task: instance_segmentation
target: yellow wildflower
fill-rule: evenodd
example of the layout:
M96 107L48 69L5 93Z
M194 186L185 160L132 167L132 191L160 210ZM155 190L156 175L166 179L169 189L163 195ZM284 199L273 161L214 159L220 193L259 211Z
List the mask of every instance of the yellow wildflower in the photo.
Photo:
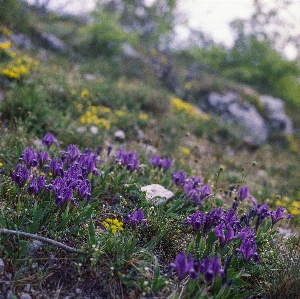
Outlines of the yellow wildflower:
M80 96L82 99L83 99L89 96L90 94L89 90L85 88L85 89L82 90Z
M181 147L181 149L180 149L183 154L187 156L190 155L190 150L189 149L185 147Z
M2 34L9 37L10 36L14 33L13 32L7 28L3 26L0 26L0 34Z
M122 116L126 115L126 111L122 110L116 110L115 113L117 116Z
M11 41L8 41L0 44L0 49L4 50L4 51L11 47L12 44Z
M3 167L3 164L0 160L0 167Z
M124 230L123 225L124 225L123 222L122 222L117 219L106 218L103 222L103 224L106 228L110 229L113 234L114 234L118 231L122 231Z
M145 120L148 119L149 116L147 115L149 114L143 113L142 112L139 116L140 121L141 120Z
M194 118L200 119L199 118L199 113L196 108L191 104L184 101L179 98L173 97L171 100L172 106L175 113L184 113Z

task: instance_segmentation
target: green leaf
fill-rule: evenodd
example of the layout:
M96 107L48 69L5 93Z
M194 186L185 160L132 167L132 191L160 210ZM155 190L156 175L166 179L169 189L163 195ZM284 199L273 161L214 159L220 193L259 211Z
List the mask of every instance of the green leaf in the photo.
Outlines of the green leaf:
M90 244L94 244L96 243L96 239L94 225L92 219L92 217L89 222L88 230L89 236L89 242Z

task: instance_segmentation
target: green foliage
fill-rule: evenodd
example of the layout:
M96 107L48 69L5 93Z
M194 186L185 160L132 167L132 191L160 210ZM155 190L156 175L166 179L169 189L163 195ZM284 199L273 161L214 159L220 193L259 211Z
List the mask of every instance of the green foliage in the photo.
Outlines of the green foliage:
M131 33L125 31L120 24L120 16L116 13L110 13L103 10L102 6L99 2L96 8L91 15L92 17L92 21L90 25L85 26L80 29L80 35L84 36L84 40L80 42L78 49L82 51L84 54L95 57L99 55L105 55L110 56L119 53L123 42L131 43L135 43L135 35Z
M27 33L29 32L30 24L30 17L28 11L27 5L25 1L15 0L1 0L0 5L0 24L3 24L7 26L12 29L16 29L20 31L21 32Z

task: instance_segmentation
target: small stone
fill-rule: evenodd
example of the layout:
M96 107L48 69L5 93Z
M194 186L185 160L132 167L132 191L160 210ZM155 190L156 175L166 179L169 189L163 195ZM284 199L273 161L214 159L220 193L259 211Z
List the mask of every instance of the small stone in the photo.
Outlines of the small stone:
M92 74L87 73L86 75L85 73L83 77L85 77L83 78L89 81L93 81L97 79L97 77L93 74Z
M13 298L13 294L11 290L8 290L6 294L6 299L12 299Z
M28 245L27 252L29 256L33 257L38 255L39 253L40 248L44 246L44 243L38 240L35 240L33 241Z
M117 130L114 134L115 139L116 139L120 141L124 141L126 139L126 135L124 131L122 130Z
M21 293L20 298L21 299L32 299L32 298L29 294L25 293Z
M76 290L75 290L77 294L81 294L82 293L82 289L76 288Z
M0 276L2 276L4 272L4 262L0 257Z
M26 292L30 292L31 288L30 284L27 284L24 288L25 293Z
M94 126L91 126L90 128L90 132L95 135L99 132L99 131L98 127Z
M149 201L153 201L156 203L154 204L159 204L174 197L174 193L169 190L165 189L162 185L156 184L152 184L150 185L149 185L141 187L141 191L146 192L146 199Z

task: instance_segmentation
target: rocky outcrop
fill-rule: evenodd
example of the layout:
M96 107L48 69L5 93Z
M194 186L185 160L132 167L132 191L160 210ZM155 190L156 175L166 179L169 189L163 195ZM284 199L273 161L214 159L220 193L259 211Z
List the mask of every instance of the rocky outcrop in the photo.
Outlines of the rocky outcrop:
M230 92L223 94L213 92L208 95L207 101L211 110L216 113L219 114L222 120L239 126L243 134L244 139L251 144L260 145L266 141L268 137L268 129L264 119L252 105L247 102L243 102L237 92Z
M67 47L66 46L59 38L52 34L47 33L43 32L45 33L41 33L39 37L42 47L49 49L57 53L63 53L67 51Z
M287 135L292 134L293 130L292 121L285 113L283 100L266 95L259 96L259 100L263 107L264 114L262 115L255 106L243 99L238 92L231 91L223 94L214 92L211 92L207 97L207 103L209 107L213 112L218 114L222 120L232 123L241 128L241 132L244 130L243 138L248 142L255 145L260 145L266 142L270 133L282 133Z

